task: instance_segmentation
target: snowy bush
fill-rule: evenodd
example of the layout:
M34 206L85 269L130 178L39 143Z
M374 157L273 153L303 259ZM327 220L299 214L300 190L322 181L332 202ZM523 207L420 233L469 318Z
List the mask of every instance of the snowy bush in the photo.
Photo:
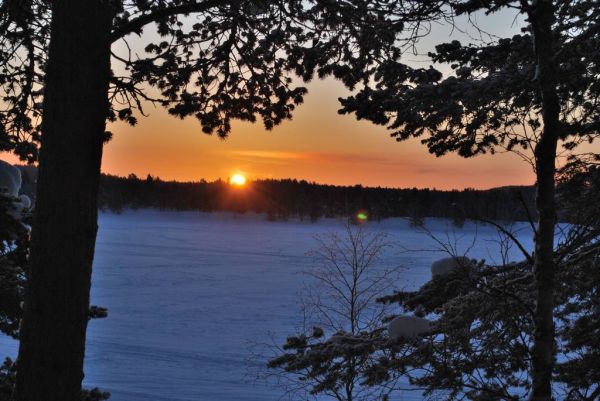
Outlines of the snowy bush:
M25 267L27 263L29 226L24 223L26 206L30 206L29 199L25 197L21 200L18 196L21 184L20 170L10 164L0 160L0 331L15 338L18 333L19 322L22 312L21 305L25 279Z
M0 195L8 196L13 198L17 197L21 186L21 175L20 170L8 163L4 161L0 160Z
M18 195L21 188L22 179L20 170L14 166L4 161L0 160L0 197L6 198L5 204L6 212L15 220L22 221L26 213L31 206L31 201L27 195ZM23 223L23 227L29 231L29 226Z

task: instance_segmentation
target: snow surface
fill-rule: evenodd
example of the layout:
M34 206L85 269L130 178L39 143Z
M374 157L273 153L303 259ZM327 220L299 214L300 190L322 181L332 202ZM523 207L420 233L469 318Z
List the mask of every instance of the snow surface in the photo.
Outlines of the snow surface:
M300 273L309 268L310 260L305 253L316 245L313 235L342 229L341 222L330 219L313 224L294 220L286 222L267 222L264 216L249 215L203 214L191 212L162 212L145 210L120 214L101 214L94 267L92 304L109 308L109 318L89 322L85 385L89 387L97 386L112 393L111 401L273 401L281 398L281 390L254 384L246 377L249 342L268 341L269 331L282 341L302 322L295 296L306 278ZM404 248L415 250L435 249L436 243L424 233L411 227L402 219L389 219L378 223L368 223L370 228L388 232L395 246L386 251L382 261L389 266L402 265L405 269L397 287L414 288L429 280L431 263L444 255L438 252L406 252ZM445 220L427 220L426 226L433 234L456 244L461 253L471 246L475 232L479 240L469 253L469 257L490 259L498 255L497 234L493 228L468 225L456 231ZM17 342L0 335L0 357L16 355ZM517 224L518 235L530 250L532 243L525 224ZM413 391L397 395L397 400L420 400L418 393ZM515 249L511 254L515 261L520 259Z

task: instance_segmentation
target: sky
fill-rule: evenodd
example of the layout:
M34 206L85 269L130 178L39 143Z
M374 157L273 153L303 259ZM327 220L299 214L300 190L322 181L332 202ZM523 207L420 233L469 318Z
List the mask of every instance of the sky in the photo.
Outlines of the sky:
M103 172L119 175L135 174L144 177L149 174L168 180L190 181L224 179L240 173L251 179L270 178L293 178L330 184L399 187L426 187L442 189L486 188L510 185L528 185L534 182L533 171L529 165L513 154L502 154L464 159L452 154L437 159L416 139L400 142L390 137L386 128L364 121L357 121L353 115L338 115L338 97L348 94L344 86L332 79L312 81L308 86L309 92L303 105L296 109L293 120L284 122L271 131L266 131L260 123L235 123L229 138L225 140L203 134L197 121L193 118L182 120L170 116L162 108L148 109L150 117L140 119L136 127L117 122L108 128L115 136L105 149L103 164ZM520 24L513 14L505 13L480 18L480 23L488 32L504 36L517 32ZM434 27L431 35L424 40L420 48L424 53L438 43L449 38L469 41L479 33L473 30L461 32L447 25ZM414 56L408 60L415 63L427 63L422 58ZM463 26L469 26L463 21L458 22Z
M108 128L115 135L105 148L102 168L103 172L123 176L133 173L141 177L151 174L165 180L191 181L225 179L235 174L243 174L250 179L273 178L293 178L329 184L450 189L477 188L481 189L510 185L529 185L535 183L532 167L513 154L486 155L465 159L452 154L439 158L428 153L427 148L416 139L399 142L389 136L389 131L366 121L357 121L353 115L338 115L338 97L348 94L344 86L332 79L314 81L307 85L309 91L304 104L297 108L292 121L285 121L271 131L265 130L260 122L254 123L235 122L230 136L225 141L202 133L198 121L193 118L181 120L171 116L163 109L146 106L147 117L141 117L135 128L121 122L110 124ZM481 18L480 23L488 32L502 36L511 35L519 30L521 22L512 14L504 13ZM463 32L446 25L435 27L420 47L424 53L436 43L453 39L470 42L478 33L472 30ZM428 61L415 55L409 62L422 65ZM133 39L133 46L142 49L144 40ZM463 20L460 26L468 26Z
M400 187L434 187L440 189L465 188L485 188L508 185L534 183L531 167L512 154L505 154L464 159L452 154L438 158L428 153L427 148L417 140L397 142L386 129L366 121L356 121L353 115L337 115L338 105L337 97L344 93L344 87L333 79L312 82L305 103L297 109L292 121L286 121L271 131L266 131L260 123L235 123L229 137L225 140L203 134L197 121L192 118L181 120L170 116L160 107L150 111L150 117L141 119L135 128L119 122L108 128L115 134L113 140L105 147L102 171L123 176L132 173L142 177L151 174L166 180L196 181L202 178L209 180L220 178L226 179L236 173L242 173L250 179L267 178L294 178L331 184Z

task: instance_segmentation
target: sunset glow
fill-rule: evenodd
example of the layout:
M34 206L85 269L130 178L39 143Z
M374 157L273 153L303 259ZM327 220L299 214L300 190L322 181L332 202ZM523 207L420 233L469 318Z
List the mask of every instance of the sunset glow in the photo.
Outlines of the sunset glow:
M237 186L243 186L246 184L247 180L245 176L241 174L235 174L231 177L230 182L230 184Z

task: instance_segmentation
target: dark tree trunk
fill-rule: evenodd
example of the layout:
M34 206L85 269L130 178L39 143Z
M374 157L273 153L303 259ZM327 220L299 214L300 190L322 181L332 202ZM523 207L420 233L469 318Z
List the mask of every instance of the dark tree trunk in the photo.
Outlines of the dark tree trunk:
M108 108L107 92L110 75L110 34L112 14L108 0L58 0L53 2L50 49L44 92L44 113L35 217L33 228L29 275L24 318L22 323L18 364L16 395L17 401L76 401L80 398L89 303L92 264L97 228L97 195L105 124Z
M554 249L554 239L556 219L555 190L555 162L560 126L560 106L557 90L557 74L555 66L552 30L554 19L554 8L551 0L538 0L530 16L535 40L535 49L537 61L537 77L542 97L543 132L535 150L536 154L536 169L537 183L536 206L539 216L538 226L535 241L535 262L534 269L536 296L534 344L532 352L532 401L550 401L552 397L552 377L555 361L554 345L555 341L555 332L553 319L555 278Z

